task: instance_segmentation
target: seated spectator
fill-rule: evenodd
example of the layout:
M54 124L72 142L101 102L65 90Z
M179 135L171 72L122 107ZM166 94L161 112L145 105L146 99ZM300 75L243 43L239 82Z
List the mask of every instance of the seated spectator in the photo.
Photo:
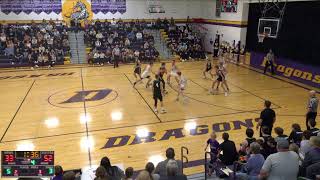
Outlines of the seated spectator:
M249 128L247 128L246 132L246 136L247 136L246 140L248 144L249 147L251 143L256 141L256 138L252 137L254 136L254 132L253 129Z
M238 160L238 155L236 147L234 142L229 140L229 135L228 133L224 133L223 132L222 137L224 141L219 146L219 151L218 156L220 160L221 160L224 165L228 166L233 165L234 162ZM222 150L222 154L220 153Z
M300 151L303 157L304 157L306 153L310 151L312 148L311 144L310 143L310 138L312 134L311 131L307 130L306 129L303 133L303 140L301 142L300 147Z
M320 162L316 162L318 163L315 163L307 167L306 173L306 177L310 179L318 179L316 180L320 179Z
M288 139L290 143L294 143L298 145L299 147L302 140L303 134L303 133L299 124L293 124L292 126L292 130L290 134Z
M271 180L278 179L289 180L293 180L297 179L297 177L299 170L299 158L297 154L295 152L289 151L289 142L286 140L279 140L277 144L277 148L278 152L269 156L268 157L265 161L259 175L261 179L266 179Z
M121 169L116 166L112 166L109 159L110 158L104 157L101 159L100 166L103 166L106 170L106 176L108 179L117 180L121 180L121 178L124 178L124 173Z
M311 150L307 152L301 166L303 174L306 174L303 172L305 172L307 167L316 163L320 162L320 137L318 136L314 136L310 138L310 142L312 146Z
M269 132L271 132L269 128L270 127L264 126L262 126L261 129L261 136L264 140L264 142L268 142L266 141L270 138L272 138Z
M266 140L266 141L263 146L265 147L263 147L264 151L264 154L263 154L266 159L269 155L276 153L277 153L277 146L276 148L277 143L274 138L270 137Z
M65 180L76 180L76 175L73 171L69 171L65 173L64 174L62 179Z
M108 178L106 176L106 170L103 166L99 166L96 170L95 174L96 178L95 176L94 180L108 180Z
M298 154L297 155L299 156L299 167L302 163L302 159L303 160L301 155L300 150L298 145L294 143L292 143L291 145L290 143L289 150L294 152Z
M250 144L250 156L247 161L247 162L242 168L242 172L240 173L236 173L236 177L242 180L251 179L257 179L261 169L263 165L265 160L262 154L260 154L260 145L256 142L254 142Z
M175 160L174 157L175 157L175 153L173 148L168 148L166 151L166 155L167 159L158 163L158 165L157 165L155 170L155 174L159 174L160 176L160 177L168 175L167 174L167 172L166 167L170 159L171 160ZM177 160L178 168L178 172L176 173L181 174L182 172L182 162L179 160Z
M61 166L59 165L57 165L54 167L55 169L54 173L55 171L55 176L51 179L54 180L62 180L63 178L63 170Z
M277 128L274 128L274 130L277 135L277 137L275 137L275 141L278 142L278 140L284 139L287 140L288 138L288 136L286 135L284 135L284 131L283 128L279 127L275 127Z
M168 175L164 176L160 176L160 180L187 180L187 177L185 175L181 174L180 170L178 166L178 162L174 160L170 159L172 160L169 160L166 166L166 174Z
M125 180L133 180L133 176L134 170L132 167L128 167L127 169L126 167L125 174Z
M314 127L316 126L316 121L313 119L312 119L308 121L310 128L310 130L312 134L312 136L318 136L316 135L320 132L318 128Z
M151 178L152 176L152 180L159 180L160 179L160 175L154 173L155 169L155 167L153 163L152 162L148 162L146 165L145 169L149 174Z
M136 179L137 180L152 180L152 179L149 174L150 173L145 170L142 170L138 175Z

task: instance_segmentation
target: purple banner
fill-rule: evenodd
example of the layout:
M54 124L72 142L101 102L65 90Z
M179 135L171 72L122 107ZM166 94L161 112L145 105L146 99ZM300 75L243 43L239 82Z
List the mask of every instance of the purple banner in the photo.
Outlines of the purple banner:
M93 13L97 14L97 13L101 12L105 14L109 12L110 12L113 14L117 13L115 12L119 12L122 14L126 12L126 0L91 0L91 5Z
M42 12L49 14L52 12L54 12L57 14L61 13L62 9L62 5L61 0L0 0L0 9L3 13L8 14L13 11L15 14L19 14L22 12L29 14L32 12L39 14Z
M313 66L299 63L295 61L289 59L283 58L277 58L276 56L275 61L275 71L276 75L282 76L301 83L317 88L320 88L320 67ZM264 70L265 64L265 58L266 54L252 52L251 54L250 63L251 66L258 69Z

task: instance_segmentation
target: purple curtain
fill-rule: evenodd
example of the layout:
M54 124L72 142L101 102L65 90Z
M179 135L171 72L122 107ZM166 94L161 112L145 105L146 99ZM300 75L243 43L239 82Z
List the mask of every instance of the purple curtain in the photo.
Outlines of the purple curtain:
M57 14L61 13L62 9L62 5L61 0L0 0L0 8L3 13L8 14L13 11L16 15L22 12L29 14L32 12L39 14L42 12L44 12L48 14L52 12L54 12Z
M94 14L101 12L105 14L109 12L110 12L113 14L117 13L115 12L119 12L122 14L126 12L126 0L91 0L91 4L93 13L96 13Z

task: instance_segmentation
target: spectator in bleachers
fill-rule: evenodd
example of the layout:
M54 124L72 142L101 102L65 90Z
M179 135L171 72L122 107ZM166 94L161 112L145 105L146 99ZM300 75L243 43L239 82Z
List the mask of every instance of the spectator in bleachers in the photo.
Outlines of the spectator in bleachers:
M125 180L133 180L133 176L134 170L132 167L128 167L127 169L126 167L125 174Z
M62 180L63 178L63 170L61 166L59 165L57 165L54 167L55 169L54 173L55 171L55 176L51 179L54 180Z
M120 168L116 166L112 166L110 162L109 158L105 157L103 157L100 162L100 166L104 167L106 170L106 177L113 180L121 180L121 178L124 178L124 173Z
M95 176L97 176L93 179L96 180L108 180L108 178L106 176L106 169L104 167L100 166L96 169Z
M274 128L274 130L277 135L277 137L275 137L275 141L278 142L278 140L283 139L287 140L288 138L288 136L284 134L284 132L283 128L279 127L275 127L277 128Z
M295 152L289 151L289 142L286 140L279 140L277 144L277 148L278 152L269 156L268 157L265 161L259 175L262 179L264 178L269 180L278 179L282 179L289 180L297 179L297 177L299 170L299 158L297 154Z
M276 148L277 143L274 138L270 137L266 139L265 140L265 141L263 145L264 153L265 154L263 154L266 159L269 155L276 153L277 153L277 146Z
M306 177L310 179L316 179L316 180L320 179L320 162L316 162L318 163L315 163L307 167L306 172Z
M312 148L311 144L310 143L310 139L312 135L311 131L307 130L306 129L303 133L303 139L300 144L300 151L303 156L304 157L306 153L310 151Z
M76 175L73 171L69 171L65 173L64 174L62 179L65 180L76 180Z
M250 145L250 153L249 157L247 161L242 168L241 172L240 173L236 173L236 177L240 179L240 180L253 179L258 179L258 176L262 167L264 163L265 159L261 153L260 152L261 147L260 146L257 142L252 142Z
M320 137L318 136L314 136L310 138L310 143L312 147L311 148L308 152L306 152L304 159L302 162L302 166L301 166L303 174L304 176L307 167L316 163L320 162Z
M289 150L294 152L298 155L299 159L299 167L302 163L302 161L303 159L301 155L300 150L298 145L294 143L291 143L289 146Z
M167 159L158 163L157 167L156 165L155 173L160 175L160 177L168 175L167 174L167 172L166 167L169 161L171 160L175 160L175 153L173 148L168 148L166 151L166 155ZM177 160L178 170L178 174L181 174L182 170L182 162L179 160Z
M187 177L185 175L181 174L178 164L179 163L175 160L171 160L173 159L169 160L166 166L166 176L160 176L160 180L187 180Z
M145 170L143 170L141 171L140 172L137 177L136 180L152 180L152 179L149 174L150 173Z
M247 136L246 140L248 144L249 147L251 143L256 141L256 138L252 137L254 136L254 132L253 129L249 128L247 128L246 132L246 136Z
M209 145L210 147L210 159L209 170L208 175L211 176L213 172L213 167L214 163L216 163L218 155L219 147L220 146L218 141L216 140L217 136L216 138L216 133L214 132L212 132L210 139L207 140L207 145L205 149L205 152Z
M233 165L234 162L238 160L238 155L236 147L234 142L230 140L229 139L229 134L227 133L223 133L222 135L222 139L224 140L219 146L219 153L218 157L222 162L224 165L228 166ZM222 154L220 153L222 150Z
M290 134L288 139L290 143L296 143L299 147L302 140L303 134L303 133L301 129L300 125L295 123L295 124L292 125L292 130Z
M160 175L154 173L155 171L155 167L153 163L152 162L148 162L145 167L145 169L149 174L152 179L153 180L158 180L160 179Z

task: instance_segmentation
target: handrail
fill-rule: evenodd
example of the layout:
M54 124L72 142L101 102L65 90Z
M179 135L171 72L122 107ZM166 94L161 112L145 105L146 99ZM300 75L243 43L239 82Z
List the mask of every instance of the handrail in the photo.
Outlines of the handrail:
M182 167L182 171L181 169L183 175L184 163L184 161L185 159L187 164L189 162L188 158L184 155L184 150L186 150L186 153L188 156L189 152L189 151L187 147L183 146L181 148L181 155Z

